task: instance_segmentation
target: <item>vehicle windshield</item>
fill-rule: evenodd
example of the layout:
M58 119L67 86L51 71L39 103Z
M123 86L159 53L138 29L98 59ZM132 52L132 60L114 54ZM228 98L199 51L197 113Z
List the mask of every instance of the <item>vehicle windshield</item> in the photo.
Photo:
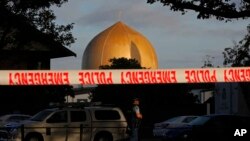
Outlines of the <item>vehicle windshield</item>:
M202 125L206 123L210 118L211 117L204 116L200 116L202 117L198 117L189 123L192 125Z
M20 115L14 115L12 116L11 116L5 121L10 122L16 122L26 120L30 118L30 116Z
M198 117L193 116L195 117L190 117L192 116L184 118L182 122L185 123L189 123Z
M41 121L46 120L44 119L54 111L51 110L43 110L45 111L41 111L32 117L30 120L35 121Z
M167 120L164 122L177 122L181 120L183 118L180 116L176 117L174 117Z
M183 123L188 123L195 119L196 118L198 117L194 116L177 116L179 117L174 117L167 120L164 122L168 122Z

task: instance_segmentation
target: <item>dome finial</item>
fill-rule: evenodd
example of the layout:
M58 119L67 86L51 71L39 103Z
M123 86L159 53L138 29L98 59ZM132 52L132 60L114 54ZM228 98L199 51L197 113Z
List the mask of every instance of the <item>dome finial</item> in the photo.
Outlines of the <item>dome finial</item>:
M120 10L118 14L118 21L122 21L122 11Z

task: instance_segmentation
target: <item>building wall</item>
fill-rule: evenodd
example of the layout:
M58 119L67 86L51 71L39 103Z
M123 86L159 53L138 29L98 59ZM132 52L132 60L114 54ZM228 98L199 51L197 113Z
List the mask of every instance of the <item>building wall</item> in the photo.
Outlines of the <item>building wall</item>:
M215 86L215 113L218 114L249 114L245 99L244 100L243 95L240 87L238 83L217 83Z
M82 101L86 102L90 102L91 101L90 96L91 95L87 93L83 94L85 93L76 95L74 96L76 97L66 96L66 98L65 98L67 103L70 102L68 103L73 102L82 102Z

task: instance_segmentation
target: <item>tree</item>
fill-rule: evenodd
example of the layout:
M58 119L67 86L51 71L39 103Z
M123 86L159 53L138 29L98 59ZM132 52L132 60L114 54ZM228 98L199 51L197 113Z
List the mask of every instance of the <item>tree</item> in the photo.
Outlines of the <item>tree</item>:
M17 26L21 27L28 26L32 27L45 34L55 41L59 42L63 45L69 46L70 44L74 43L75 39L70 31L73 27L73 23L66 25L57 25L55 22L56 17L53 12L50 6L56 6L60 7L64 3L69 0L13 0L0 0L0 19L1 17L0 26L0 48L3 48L6 44L20 40L23 35L19 35L22 33L15 32L13 35L13 27L17 27ZM7 36L12 33L11 37Z
M156 2L160 2L165 6L169 6L171 10L175 11L179 11L183 14L185 14L188 10L192 10L198 13L197 18L200 19L206 19L210 18L214 16L219 20L226 20L237 19L241 18L244 19L250 17L250 1L248 0L242 0L238 1L232 0L147 0L148 3L152 4Z
M120 57L122 58L113 58L108 61L112 64L110 65L103 65L98 68L102 69L142 69L146 67L142 67L140 63L135 59L128 59L124 57Z
M206 55L203 61L204 62L204 66L203 64L202 68L213 68L214 66L212 60L213 59L215 58L209 55Z
M250 56L249 52L250 42L250 24L247 28L247 32L248 32L242 40L238 43L235 41L233 42L233 46L231 47L225 48L223 53L224 57L224 62L222 63L226 66L239 67L246 66L250 66Z

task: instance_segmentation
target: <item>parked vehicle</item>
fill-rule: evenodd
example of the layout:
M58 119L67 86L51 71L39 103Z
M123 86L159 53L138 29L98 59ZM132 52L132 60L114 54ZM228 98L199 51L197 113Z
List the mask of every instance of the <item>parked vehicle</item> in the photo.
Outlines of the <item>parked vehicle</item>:
M40 112L35 115L29 120L23 123L23 127L19 128L15 131L12 131L13 140L19 141L23 139L26 141L34 141L32 140L41 141L63 141L61 140L74 141L78 140L81 141L113 141L124 140L128 138L127 129L127 122L122 112L119 108L114 107L96 106L91 107L78 108L70 107L46 109ZM21 132L23 129L23 133Z
M20 123L20 122L28 119L32 117L33 116L22 114L8 114L0 116L0 127L5 127L6 124L11 124Z
M164 139L172 139L177 138L178 135L179 137L180 132L184 132L184 127L189 123L198 117L199 116L189 115L187 116L179 116L171 118L165 121L159 123L155 123L153 129L153 135L156 137ZM181 128L181 130L178 129Z
M8 128L14 125L18 125L23 121L30 119L31 117L30 115L20 114L8 114L0 116L0 140L2 141L9 140L11 138L10 133L11 128Z
M250 117L246 116L232 115L203 115L205 116L200 116L196 118L190 122L186 124L183 124L180 126L173 128L166 133L165 132L165 136L162 136L162 139L168 140L172 140L177 141L175 140L190 141L203 141L222 140L228 140L243 141L241 140L247 141L250 137L247 133L244 137L235 137L234 134L237 128L238 129L245 129L250 131Z
M245 140L250 138L250 134L247 134L243 137L235 137L234 134L237 128L238 129L245 129L250 131L250 117L248 116L234 115L204 115L206 116L201 116L196 119L190 123L191 132L186 132L186 138L195 141L206 140L204 141L215 140L233 140L238 141Z

